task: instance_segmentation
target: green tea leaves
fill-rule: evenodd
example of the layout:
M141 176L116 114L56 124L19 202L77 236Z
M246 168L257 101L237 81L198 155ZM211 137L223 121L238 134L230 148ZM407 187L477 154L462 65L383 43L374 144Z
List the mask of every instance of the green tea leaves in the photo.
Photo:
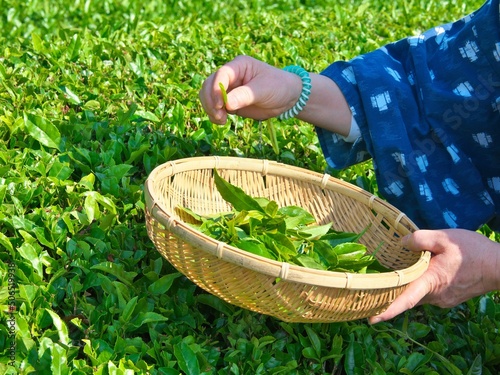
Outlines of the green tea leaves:
M349 272L377 272L385 270L378 263L373 255L368 254L365 246L356 242L362 234L338 232L332 230L332 223L320 225L316 224L313 216L303 208L295 206L290 206L279 208L277 203L264 198L255 198L248 195L240 188L228 182L219 175L218 171L214 169L214 179L216 187L221 195L233 208L232 212L218 215L204 216L198 215L187 208L179 207L177 212L205 234L256 255L279 261L292 263L305 267L323 270L335 270ZM372 263L378 264L375 269L367 270Z

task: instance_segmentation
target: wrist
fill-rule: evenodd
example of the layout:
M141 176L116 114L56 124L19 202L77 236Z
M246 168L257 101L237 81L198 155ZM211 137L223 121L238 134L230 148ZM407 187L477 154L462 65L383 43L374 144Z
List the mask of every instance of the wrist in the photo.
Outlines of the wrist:
M282 114L293 107L298 101L300 97L302 90L302 82L301 78L297 75L291 72L285 71L286 77L286 81L284 87L286 87L287 95L287 101L283 108Z
M279 115L278 118L281 120L287 120L296 116L303 110L307 103L309 99L311 92L311 81L310 74L306 70L298 66L292 65L284 68L283 70L297 76L294 81L297 82L297 78L300 78L301 84L301 90L297 100L293 104L293 105ZM296 95L292 93L292 97L296 97ZM293 87L296 87L296 84L293 84Z

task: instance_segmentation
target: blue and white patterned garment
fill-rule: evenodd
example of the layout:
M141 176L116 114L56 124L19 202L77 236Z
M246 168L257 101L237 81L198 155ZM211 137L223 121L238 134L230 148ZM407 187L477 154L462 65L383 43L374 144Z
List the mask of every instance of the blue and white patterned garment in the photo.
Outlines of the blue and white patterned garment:
M431 29L419 36L406 38L346 62L335 62L321 73L336 82L344 94L362 135L352 143L333 133L317 128L318 137L328 163L334 168L341 169L372 157L380 193L391 203L407 214L421 228L462 228L474 230L487 222L493 230L500 229L500 164L500 36L498 0L492 0L485 3L479 10L460 20Z

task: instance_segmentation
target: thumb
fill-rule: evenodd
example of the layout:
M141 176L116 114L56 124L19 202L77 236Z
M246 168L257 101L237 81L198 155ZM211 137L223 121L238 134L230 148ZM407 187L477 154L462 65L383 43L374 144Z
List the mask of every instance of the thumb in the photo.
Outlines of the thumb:
M255 96L253 92L250 87L245 85L241 86L235 88L228 93L227 98L226 109L230 112L234 112L252 105L255 101Z
M385 311L378 315L369 318L369 323L374 324L391 319L407 310L411 309L419 304L419 303L429 292L429 281L425 273L419 278L408 285L408 286L389 306Z
M407 310L411 309L419 304L427 295L430 291L430 285L432 285L432 275L425 273L410 284L391 304L383 313L369 318L370 324L374 324L391 319ZM438 248L436 238L436 231L426 230L418 230L402 238L401 242L403 246L414 252L426 251L430 249L434 250Z
M447 236L445 232L437 230L418 230L402 238L402 245L413 252L428 251L435 254L440 253L445 250L443 244L445 239L447 239Z

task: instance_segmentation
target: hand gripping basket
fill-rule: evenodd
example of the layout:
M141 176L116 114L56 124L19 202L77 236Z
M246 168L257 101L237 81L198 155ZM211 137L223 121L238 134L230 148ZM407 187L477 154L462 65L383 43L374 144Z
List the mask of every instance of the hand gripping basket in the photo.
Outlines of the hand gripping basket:
M427 268L430 257L428 252L416 254L400 246L400 238L418 228L405 215L384 201L355 186L329 176L271 161L229 157L195 157L165 163L154 169L145 183L146 221L149 236L158 250L173 266L201 288L234 305L274 317L287 322L330 322L356 320L380 313L406 288L407 284L419 277ZM380 262L395 271L377 274L359 274L316 270L276 261L252 254L213 239L194 229L184 221L177 207L187 207L200 214L209 214L232 210L218 193L213 180L214 167L229 182L240 187L251 196L268 198L283 206L297 205L311 212L320 224L333 222L333 228L339 231L360 232L370 224L369 228L360 241L371 251L383 244L376 254Z

